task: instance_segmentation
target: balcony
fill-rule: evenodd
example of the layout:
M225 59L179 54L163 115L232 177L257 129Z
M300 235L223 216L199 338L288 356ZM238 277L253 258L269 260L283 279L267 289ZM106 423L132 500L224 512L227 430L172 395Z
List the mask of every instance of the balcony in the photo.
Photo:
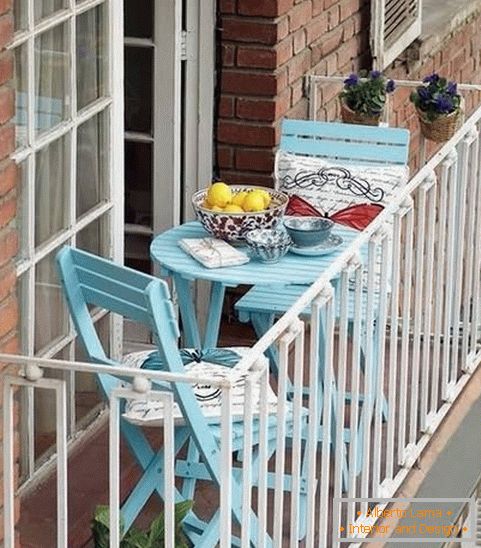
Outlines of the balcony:
M359 525L375 526L377 517L366 518L367 503L356 499L387 499L404 492L407 479L428 446L441 432L454 405L472 405L470 391L481 360L481 172L480 153L481 107L476 106L481 86L463 85L462 90L471 113L454 137L438 148L419 139L412 124L411 166L416 166L408 184L346 250L291 306L263 337L253 343L250 353L232 370L229 379L203 379L221 392L219 486L204 485L192 495L197 519L208 520L218 511L219 546L340 546L339 534L348 534L354 546L372 531ZM14 454L13 413L16 389L51 390L56 392L57 455L54 460L57 486L56 513L48 518L57 522L57 546L76 546L74 507L82 486L75 483L75 495L71 491L77 467L82 467L82 456L92 462L91 445L69 459L67 453L65 382L42 375L44 369L85 371L93 376L113 370L109 366L1 355L0 360L11 363L11 374L5 380L4 450L5 531L7 547L13 546L14 530L13 470ZM134 464L119 458L119 412L109 413L109 424L99 445L104 465L91 473L104 479L104 499L92 502L110 504L111 523L119 524L118 504L135 482ZM194 384L199 378L123 368L122 376L132 379L132 387L116 392L108 406L117 410L117 400L161 397L148 381ZM177 462L171 444L165 443L164 503L157 501L147 511L165 514L165 546L174 546L174 478L186 463ZM232 433L235 420L232 392L237 381L245 375L249 389L245 391L243 440L245 449L232 457ZM310 77L311 115L317 114L319 92L340 81L335 78ZM277 397L275 438L268 438L270 414L267 398L256 398L254 394L266 394L269 385ZM399 89L391 104L391 121L399 108L406 108L408 91L416 82L399 82ZM150 435L157 439L173 439L175 424L170 412L162 426ZM262 355L273 348L278 354L278 371L272 374ZM111 527L111 546L118 546L119 527ZM34 504L28 529L35 531ZM166 398L164 405L172 411L173 398ZM257 435L255 460L252 439ZM339 505L339 498L351 499ZM192 541L199 537L191 530ZM258 519L251 519L251 508Z

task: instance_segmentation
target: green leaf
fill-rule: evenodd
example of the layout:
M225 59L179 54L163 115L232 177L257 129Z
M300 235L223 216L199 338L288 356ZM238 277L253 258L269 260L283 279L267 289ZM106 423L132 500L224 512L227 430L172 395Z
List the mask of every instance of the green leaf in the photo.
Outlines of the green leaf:
M149 541L149 547L158 546L154 543L160 543L162 540L162 546L165 538L165 530L164 525L165 517L162 512L151 524L148 537Z
M180 524L191 510L193 506L193 501L189 500L186 500L175 504L175 522L176 524Z
M121 548L147 548L150 546L148 537L147 537L146 533L140 531L132 527L128 532L125 537L121 543Z

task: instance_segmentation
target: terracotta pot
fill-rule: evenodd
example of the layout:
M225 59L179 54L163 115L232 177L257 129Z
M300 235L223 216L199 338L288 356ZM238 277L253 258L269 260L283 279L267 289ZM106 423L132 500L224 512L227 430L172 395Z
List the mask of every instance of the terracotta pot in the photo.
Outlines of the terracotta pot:
M349 108L343 100L341 100L341 115L343 123L359 124L361 125L378 126L380 122L382 116L382 112L377 115L368 115L356 112Z

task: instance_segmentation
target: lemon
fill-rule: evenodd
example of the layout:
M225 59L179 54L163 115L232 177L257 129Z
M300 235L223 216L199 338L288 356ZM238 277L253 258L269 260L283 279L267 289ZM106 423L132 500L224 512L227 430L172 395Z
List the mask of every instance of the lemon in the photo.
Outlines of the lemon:
M264 198L262 194L258 191L254 190L248 194L244 201L243 206L244 210L250 212L257 212L261 211L265 209L264 202Z
M207 196L207 200L211 205L216 206L222 208L231 202L232 198L232 192L230 188L227 184L221 182L217 182L212 185L209 189Z
M226 213L244 213L244 211L242 207L233 203L231 204L229 204L222 210Z
M202 202L201 207L202 207L206 209L211 209L211 205L207 199L206 199Z
M264 202L264 207L266 210L269 206L272 200L271 196L268 191L264 190L260 190L258 191L261 195L262 194Z
M244 201L248 194L249 193L245 191L241 191L234 195L232 199L232 204L239 206L242 208L243 206Z
M210 208L212 210L210 211L217 212L222 212L224 211L223 208L216 205L215 205Z

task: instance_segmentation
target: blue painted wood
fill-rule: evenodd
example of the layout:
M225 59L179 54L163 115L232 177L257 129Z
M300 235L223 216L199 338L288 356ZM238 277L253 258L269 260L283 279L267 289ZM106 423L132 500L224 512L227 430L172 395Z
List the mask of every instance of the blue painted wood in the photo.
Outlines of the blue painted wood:
M352 164L385 165L407 165L409 149L409 131L398 128L386 128L337 123L299 120L283 120L280 148L285 151L303 155L311 155L333 161Z
M98 338L87 305L91 304L143 323L152 331L164 364L168 371L180 374L185 370L178 345L179 332L167 284L162 280L143 274L82 251L64 247L57 256L60 276L74 324L90 359L95 362L115 363L107 358ZM209 479L219 486L221 481L220 432L218 425L210 425L205 418L190 384L174 382L170 385L187 424L176 427L174 452L175 456L187 442L189 446L187 457L191 457L194 465L202 464L202 475L208 474ZM163 451L154 452L140 428L121 420L122 433L144 473L129 496L122 509L126 528L132 524L152 494L157 493L162 499L164 460ZM216 518L204 524L192 513L186 518L187 534L191 532L197 546L216 546L219 539L219 524ZM241 524L242 514L241 508L242 494L241 479L234 473L232 477L232 508L234 519ZM244 423L240 420L233 423L233 451L243 451ZM273 449L277 433L277 418L271 414L268 428L269 444ZM195 492L195 481L200 478L193 475L188 478L185 493L189 495ZM114 382L101 385L107 397L118 382L118 378L110 377ZM254 437L253 446L257 445L259 426L256 418L253 422ZM257 526L252 529L251 544L257 545ZM287 419L287 430L292 429L292 416ZM175 494L176 500L183 500L181 492L176 490ZM272 546L271 538L266 534L265 545ZM251 511L252 524L256 524L257 516ZM224 293L219 293L214 299L219 302ZM158 383L157 390L166 388Z

